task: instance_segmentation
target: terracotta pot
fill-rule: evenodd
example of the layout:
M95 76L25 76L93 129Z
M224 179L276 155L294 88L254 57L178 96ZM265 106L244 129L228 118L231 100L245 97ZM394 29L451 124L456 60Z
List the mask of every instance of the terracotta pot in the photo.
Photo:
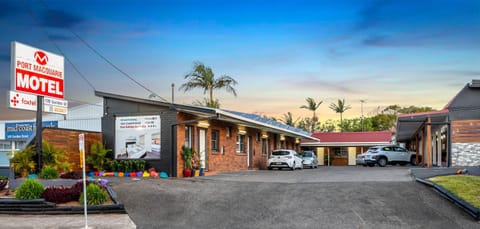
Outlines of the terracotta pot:
M183 172L183 176L186 177L191 177L192 171L191 169L184 169Z

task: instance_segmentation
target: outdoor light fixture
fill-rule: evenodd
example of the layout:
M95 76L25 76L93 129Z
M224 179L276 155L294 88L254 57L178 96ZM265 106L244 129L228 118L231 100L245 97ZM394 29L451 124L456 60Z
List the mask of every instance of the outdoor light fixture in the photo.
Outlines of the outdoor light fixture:
M285 137L282 133L280 136L280 141L285 141Z
M209 122L207 121L199 121L197 124L198 127L207 128L209 127Z

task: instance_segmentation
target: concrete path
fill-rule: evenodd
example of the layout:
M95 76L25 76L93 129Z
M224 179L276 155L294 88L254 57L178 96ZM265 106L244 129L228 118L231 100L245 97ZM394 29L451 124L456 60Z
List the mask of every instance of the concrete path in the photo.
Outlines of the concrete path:
M0 228L17 229L59 229L84 228L84 215L0 215ZM136 226L127 214L93 214L88 216L88 227L94 229L135 229Z

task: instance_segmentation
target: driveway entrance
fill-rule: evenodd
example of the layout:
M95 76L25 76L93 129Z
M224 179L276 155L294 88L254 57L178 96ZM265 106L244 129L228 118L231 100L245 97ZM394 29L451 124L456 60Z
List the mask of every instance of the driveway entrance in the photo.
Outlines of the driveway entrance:
M343 166L331 166L329 167L320 167L316 169L307 169L291 171L290 169L276 170L267 170L245 171L219 174L214 176L199 177L199 179L232 181L251 182L284 183L308 183L331 182L410 182L414 180L410 175L409 167L392 166L382 167Z

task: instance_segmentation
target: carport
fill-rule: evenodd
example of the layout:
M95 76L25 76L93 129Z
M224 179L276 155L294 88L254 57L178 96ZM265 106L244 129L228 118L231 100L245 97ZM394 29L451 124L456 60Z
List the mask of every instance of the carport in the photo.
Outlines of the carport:
M422 163L420 164L425 167L438 166L451 166L450 130L449 109L444 109L439 111L426 112L410 114L401 114L398 116L397 123L396 140L400 143L404 143L408 149L416 152L416 164Z

